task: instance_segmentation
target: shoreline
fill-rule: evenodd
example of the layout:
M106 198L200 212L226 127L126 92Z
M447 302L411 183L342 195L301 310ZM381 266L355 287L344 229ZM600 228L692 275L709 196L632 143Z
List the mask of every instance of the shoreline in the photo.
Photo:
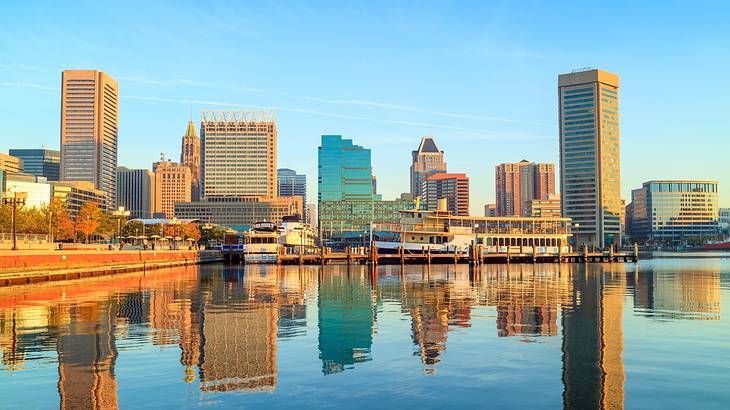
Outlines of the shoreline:
M51 253L44 251L32 251L0 252L0 287L19 285L34 283L78 279L89 277L105 276L131 272L153 270L171 267L219 262L224 260L219 251L187 251L179 250L151 251L131 250L129 251L55 251Z

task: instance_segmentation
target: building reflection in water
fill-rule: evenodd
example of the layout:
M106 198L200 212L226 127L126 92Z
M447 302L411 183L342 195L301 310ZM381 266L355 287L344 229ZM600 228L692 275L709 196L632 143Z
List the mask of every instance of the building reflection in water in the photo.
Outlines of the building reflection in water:
M250 266L206 266L157 271L153 274L135 274L0 289L0 371L23 371L28 361L42 358L42 352L57 352L60 408L118 408L116 372L117 340L180 349L181 379L198 385L202 392L242 391L247 392L274 391L278 383L277 342L307 334L307 302L316 300L319 357L324 375L339 373L373 359L372 354L378 309L382 304L395 305L410 322L410 343L426 374L434 373L445 356L450 331L462 330L480 338L470 329L473 318L484 318L482 307L494 312L496 336L519 340L541 337L561 337L563 397L564 408L622 408L624 403L623 330L624 301L633 299L633 314L664 320L720 319L720 266L685 273L659 267L638 273L626 264L516 265L484 265L477 272L449 265L426 267L408 266L404 275L398 266L381 266L377 282L363 266L294 267Z
M61 409L118 409L117 385L114 373L114 367L117 356L113 319L115 315L113 305L105 303L78 304L69 309L71 321L66 331L59 335L57 344L60 404Z
M322 362L322 371L325 375L339 373L356 364L372 360L371 353L375 320L374 297L370 283L367 270L362 267L332 266L326 273L319 276L318 301L319 355Z
M624 396L623 342L622 325L623 303L626 290L626 273L624 264L598 265L575 264L566 266L569 270L573 286L572 303L562 311L562 334L564 401L564 408L569 409L598 408L608 409L623 408Z
M272 391L277 384L276 345L278 313L277 301L279 295L277 287L277 273L259 274L257 266L248 266L245 273L243 267L229 267L219 275L214 275L205 280L202 291L202 308L201 321L200 390L205 391Z

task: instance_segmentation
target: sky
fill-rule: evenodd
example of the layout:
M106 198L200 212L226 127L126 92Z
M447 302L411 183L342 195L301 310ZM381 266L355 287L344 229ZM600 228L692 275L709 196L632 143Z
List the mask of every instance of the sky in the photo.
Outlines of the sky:
M316 196L317 150L321 134L339 134L371 149L379 193L387 200L409 190L410 157L423 135L433 135L445 154L449 172L465 172L470 176L471 214L482 214L484 204L494 202L494 166L522 160L559 163L557 113L557 76L577 68L600 68L620 75L621 182L623 198L630 200L630 191L649 179L708 179L720 181L720 206L730 207L730 103L727 94L730 89L730 2L604 2L484 1L426 2L368 1L358 2L176 1L120 2L4 2L0 22L0 153L12 148L59 147L61 70L98 68L119 81L119 165L148 169L161 155L178 160L181 138L191 115L198 125L201 110L274 109L278 128L278 165L307 174L310 203Z

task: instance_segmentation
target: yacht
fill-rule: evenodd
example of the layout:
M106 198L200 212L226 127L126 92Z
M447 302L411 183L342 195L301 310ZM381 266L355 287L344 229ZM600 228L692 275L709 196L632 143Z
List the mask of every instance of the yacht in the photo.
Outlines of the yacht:
M301 221L301 218L297 215L284 217L279 228L280 241L279 242L287 254L311 253L316 251L317 236L316 232L312 226Z
M258 222L253 224L252 228L244 234L243 245L243 257L245 263L277 263L279 252L280 247L279 242L279 233L276 224L272 222Z

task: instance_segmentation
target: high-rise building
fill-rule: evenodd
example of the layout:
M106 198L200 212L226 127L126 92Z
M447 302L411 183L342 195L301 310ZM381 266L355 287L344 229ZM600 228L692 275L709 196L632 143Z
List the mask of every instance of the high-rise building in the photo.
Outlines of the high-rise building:
M369 235L370 222L378 222L383 213L390 215L387 204L382 203L380 195L375 193L371 162L371 150L354 144L352 140L343 138L339 135L322 135L321 145L318 149L318 224L322 237L334 244L345 241L359 243L368 242L364 238Z
M318 201L360 200L373 200L373 184L370 150L354 144L352 140L343 138L339 135L321 135L321 145L318 149Z
M718 232L718 181L672 180L653 180L643 183L642 187L632 191L631 219L629 222L632 238L636 241L677 242L689 239L707 239L714 238Z
M201 116L201 174L203 198L230 198L257 197L274 198L277 194L277 131L274 112L266 111L202 111Z
M595 246L602 248L621 241L621 220L622 210L620 194L620 155L618 75L601 70L589 69L560 75L558 80L560 141L560 184L562 215L571 218L579 227L579 242Z
M421 190L424 180L435 173L442 173L447 171L447 166L444 160L444 152L438 149L433 137L426 136L421 139L418 149L412 152L412 164L410 170L411 194L415 197L423 196Z
M163 215L167 218L171 218L175 217L175 204L179 202L191 202L191 184L192 180L190 168L184 165L167 161L153 163L153 170L155 178L155 188L154 211L155 215Z
M155 196L155 174L149 170L145 169L129 169L125 167L118 167L117 174L117 206L123 206L130 211L131 218L151 218L154 210Z
M191 197L193 201L198 201L200 198L200 139L197 134L194 123L191 119L187 126L186 132L182 139L180 163L191 169Z
M0 171L9 172L23 172L23 161L19 158L15 156L0 153Z
M546 163L533 163L523 160L518 163L503 163L496 166L495 171L496 199L497 215L502 216L531 216L530 207L532 200L546 200L549 194L555 194L554 164Z
M485 204L484 209L484 216L487 217L494 217L498 216L497 212L497 208L496 204Z
M65 70L62 75L61 106L61 180L84 181L93 183L96 188L107 193L107 208L113 208L116 197L116 183L118 124L118 83L104 72L93 70Z
M22 172L40 177L44 177L49 181L58 181L60 176L60 151L56 150L50 150L49 149L9 149L9 155L22 159Z
M306 175L301 174L297 174L295 170L284 168L277 170L277 176L278 196L299 196L303 198L304 203L306 203L307 196L306 181Z
M465 216L469 216L469 179L467 175L463 173L438 173L430 176L422 183L422 196L427 209L432 210L438 209L438 203L439 199L446 198L447 202L447 210L451 211L454 215Z

